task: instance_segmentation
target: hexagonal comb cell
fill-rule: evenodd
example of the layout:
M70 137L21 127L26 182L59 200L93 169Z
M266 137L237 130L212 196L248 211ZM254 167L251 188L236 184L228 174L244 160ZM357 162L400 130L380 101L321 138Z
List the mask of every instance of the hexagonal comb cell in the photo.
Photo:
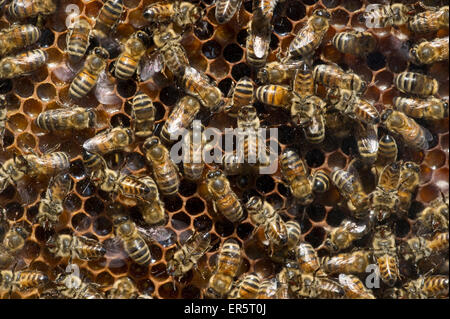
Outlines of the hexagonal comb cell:
M70 187L60 199L62 210L57 223L49 228L39 224L41 205L55 176L27 176L8 184L0 194L0 208L4 209L5 218L0 218L0 245L11 226L25 225L30 232L19 255L28 267L46 272L51 279L67 265L67 260L51 253L48 248L54 235L69 234L90 238L101 243L106 250L105 256L96 260L77 261L83 274L92 282L101 286L104 292L109 291L117 280L126 276L134 282L140 294L161 298L202 298L209 278L202 278L203 274L213 272L221 246L229 238L234 238L241 246L242 262L239 273L255 272L262 278L273 278L284 265L275 256L271 256L264 228L255 224L245 208L240 223L232 223L216 211L204 183L205 170L201 179L194 181L181 177L177 193L172 196L159 195L167 218L158 225L149 226L142 215L147 205L117 189L108 193L87 165L82 144L100 131L116 127L135 128L136 107L132 103L137 91L143 92L151 98L154 108L154 135L159 135L163 125L184 95L182 81L167 68L157 71L158 65L140 63L140 73L120 80L113 77L122 46L136 30L154 31L142 12L153 0L123 0L124 11L117 26L105 41L92 38L86 52L91 53L96 46L104 45L109 53L102 79L83 99L74 99L70 94L70 85L86 60L70 61L67 54L67 39L70 34L66 24L70 10L65 10L68 5L76 5L82 17L90 19L92 27L105 1L95 0L62 0L56 13L47 17L37 40L28 49L42 49L47 55L47 63L30 74L14 79L0 79L0 95L5 96L7 118L0 151L0 163L25 155L46 156L48 152L66 151L71 159L67 171L71 181ZM367 82L367 89L360 95L379 111L394 105L395 98L407 96L394 84L394 78L401 72L410 71L430 75L437 79L439 86L436 97L448 100L448 83L447 60L426 66L412 64L409 54L410 47L418 41L448 36L448 30L415 35L404 26L371 28L364 23L364 10L373 1L357 0L287 0L278 2L274 10L267 63L284 57L292 40L316 9L327 9L330 14L330 27L321 44L311 57L312 67L326 62L335 63L348 72L354 72ZM181 42L192 66L205 73L222 91L225 108L229 104L232 90L238 81L248 76L258 88L258 69L247 62L249 26L253 18L253 1L244 0L240 10L230 22L219 25L215 17L216 0L191 1L201 7L203 16L185 31ZM330 233L349 220L358 223L345 197L332 180L328 191L315 194L313 202L305 205L294 198L290 185L279 170L270 175L259 175L255 169L247 167L248 171L228 178L240 204L244 206L252 196L258 196L269 203L285 223L290 220L298 222L301 230L300 241L309 243L322 257L334 255L327 246ZM399 246L419 233L421 212L430 207L448 190L449 161L448 120L428 120L418 118L416 122L430 131L429 149L417 151L407 146L402 136L394 135L398 148L398 161L413 160L419 167L419 185L411 194L411 206L379 224L389 224ZM262 127L277 127L276 149L280 152L287 148L294 149L303 159L308 174L312 176L319 169L330 175L337 169L350 170L354 159L361 159L354 127L345 128L349 135L343 137L327 123L325 141L315 144L305 142L305 129L291 123L290 109L275 108L254 99L253 103ZM178 281L168 274L168 264L174 253L193 233L210 232L212 248L198 261L199 270L192 269ZM144 233L164 237L159 241L151 238L146 241L151 257L151 265L142 266L129 256L118 237L114 203L123 204L121 212ZM145 175L154 178L153 169L142 149L143 139L138 137L129 147L103 155L109 170L141 179ZM69 111L77 106L95 113L96 123L83 130L48 132L39 126L37 119L41 112L64 108ZM340 52L330 41L336 33L352 30L368 31L377 39L377 46L370 54L358 57ZM196 117L206 126L236 127L236 121L219 110L216 114L202 106ZM376 173L364 166L355 170L365 189L375 189ZM373 233L358 239L345 253L357 249L372 249ZM413 275L406 271L395 288L425 273L420 265L406 265L418 271ZM6 13L0 19L1 28L6 30L13 22ZM150 39L144 59L153 60L154 41ZM14 293L11 297L39 297L36 291ZM378 141L387 131L382 122L378 127ZM326 98L325 87L317 86L317 95ZM113 96L115 103L99 103L106 96ZM143 72L152 72L148 79L141 78ZM376 297L384 296L384 285ZM444 265L448 274L448 254ZM345 130L339 121L337 130ZM5 173L0 169L0 180Z

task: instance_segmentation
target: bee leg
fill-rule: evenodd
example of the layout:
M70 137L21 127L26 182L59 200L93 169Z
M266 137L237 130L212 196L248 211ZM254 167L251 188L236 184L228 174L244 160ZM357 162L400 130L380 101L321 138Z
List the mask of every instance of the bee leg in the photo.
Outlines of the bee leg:
M38 29L43 29L44 26L46 21L45 22L45 18L44 15L40 14L37 16L36 27L40 28Z

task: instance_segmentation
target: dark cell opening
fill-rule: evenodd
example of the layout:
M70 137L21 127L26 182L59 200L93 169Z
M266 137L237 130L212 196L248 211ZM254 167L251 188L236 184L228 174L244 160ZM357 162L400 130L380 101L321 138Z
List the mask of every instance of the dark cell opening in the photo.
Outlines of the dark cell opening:
M259 177L258 177L256 181L256 189L263 193L267 193L271 192L274 188L275 187L275 183L273 179L270 175L263 175Z
M139 265L133 262L130 266L129 271L131 276L135 277L136 278L144 278L148 276L149 267L147 266Z
M243 54L243 49L238 45L234 43L227 45L224 50L223 55L226 61L233 63L238 61L242 58Z
M173 285L172 282L170 282L163 285L158 289L159 293L159 295L163 298L169 299L173 299L177 297L178 295L178 287Z
M367 65L368 65L370 69L375 70L373 71L379 70L385 67L386 63L386 59L384 55L380 52L374 52L367 55Z
M102 201L96 197L91 197L87 199L84 204L84 208L85 212L92 216L96 216L100 214L104 209L104 205Z
M301 3L297 1L289 1L286 5L286 16L290 19L296 21L300 20L301 19L306 15L306 11L305 6Z
M285 145L288 144L292 144L294 141L295 134L294 133L295 129L293 127L285 125L281 125L278 129L278 139L280 143Z
M246 45L246 41L248 36L248 32L247 29L243 29L237 34L237 38L236 39L238 43L241 47L245 47Z
M313 149L313 150L308 151L305 157L307 164L310 167L317 167L321 166L324 162L325 160L325 156L323 152L321 150L317 149Z
M118 275L120 274L124 274L128 271L128 267L124 259L112 259L109 263L108 268L112 273Z
M161 90L159 95L161 102L165 104L166 106L170 106L174 105L177 101L179 97L180 92L176 88L172 86L167 86L169 87L166 87Z
M153 103L154 107L155 105L156 110L155 117L155 121L158 121L164 118L165 114L165 110L164 106L160 103L158 102Z
M221 91L225 96L228 95L229 92L231 88L233 81L232 82L231 78L226 78L224 79L218 83L218 86Z
M95 186L90 182L91 181L87 178L77 182L76 187L77 192L82 196L84 197L88 197L92 195L95 191Z
M408 218L412 219L416 219L417 218L419 213L424 209L424 205L421 203L416 201L412 201L408 213Z
M210 38L213 34L214 30L213 26L211 24L204 20L203 20L198 23L197 24L195 29L194 27L194 34L201 40L206 40Z
M302 217L304 218L296 219L299 222L301 229L302 234L305 233L311 229L312 225L308 218L306 217Z
M289 188L287 187L283 184L282 183L278 183L277 187L280 194L281 195L285 197L288 197L290 193Z
M128 98L132 97L136 93L137 87L135 81L131 80L128 80L124 81L118 81L117 86L117 91L120 96L124 98Z
M11 91L13 87L13 83L12 80L8 79L6 80L1 80L0 83L0 94L5 94Z
M200 232L205 232L211 230L212 226L212 221L209 217L205 215L202 215L194 219L194 229Z
M308 215L313 221L318 222L323 220L326 214L326 210L324 206L317 204L311 204L313 205L309 205L306 209L306 211Z
M308 242L315 248L321 245L325 238L326 234L325 230L323 228L319 227L316 227L311 230L311 231L305 238L306 241Z
M247 64L243 63L239 63L239 64L233 66L231 73L233 78L237 81L243 77L247 76L248 77L252 76L251 75L251 70L249 66Z
M172 218L172 222L171 220L172 225L176 230L180 230L185 229L190 226L190 217L184 213L182 212L175 214Z
M50 46L54 43L55 37L54 33L49 29L44 29L42 30L41 31L41 35L38 41L39 46L45 48Z
M185 197L189 197L193 195L196 191L197 187L197 184L194 182L184 179L180 182L179 193L179 194Z
M289 33L292 29L292 25L290 21L285 17L280 16L276 16L273 20L273 23L274 31L278 34L282 36L283 36Z
M23 215L24 211L24 207L18 203L14 202L12 203L10 203L5 206L6 214L7 219L15 221L16 220L20 219Z
M358 150L357 143L353 135L342 140L342 144L341 149L346 155L351 155L358 154Z
M93 224L93 228L95 232L96 233L101 236L105 236L109 234L112 230L112 224L110 220L102 216L95 220Z
M410 229L410 225L406 219L400 219L396 221L395 226L395 234L396 236L401 238L404 237L409 234Z
M234 227L232 223L226 220L222 220L224 221L217 221L215 224L215 229L218 235L219 235L222 237L226 237L230 236L233 232L234 231Z
M181 209L183 202L179 196L175 196L173 197L167 198L163 198L166 210L170 212L174 212L179 210L180 209Z
M196 215L200 213L205 209L205 205L203 201L199 198L198 197L194 197L187 200L186 205L185 207L188 213L192 215Z
M46 243L51 236L54 235L54 230L44 230L44 228L40 226L38 226L35 230L35 236L38 241L42 243Z
M33 241L27 240L23 248L23 252L25 257L29 259L36 259L39 255L40 251L40 247L41 248L39 244Z
M149 247L152 258L157 261L158 259L159 261L162 257L162 253L163 255L161 248L155 245L150 245Z
M66 196L64 201L63 204L64 207L67 211L72 212L76 211L80 209L82 203L81 200L76 194L72 193Z
M345 217L345 213L336 208L334 208L328 213L327 218L327 224L333 227L335 227L339 226L342 221Z
M82 213L80 213L72 217L72 221L71 222L74 228L78 231L82 231L86 230L90 227L91 219L86 215Z
M27 219L30 220L34 220L38 213L38 206L39 206L38 204L27 208L26 215ZM0 237L1 239L1 235Z
M202 51L205 57L209 59L214 59L218 56L219 56L221 52L221 48L220 44L213 40L212 40L203 44L202 49Z
M244 224L240 224L237 228L237 235L238 235L240 239L244 240L248 239L251 235L254 229L254 228L251 224L247 223L242 223Z
M85 175L85 171L84 166L82 160L76 160L70 163L70 175L76 178L83 178Z
M253 13L253 7L252 9L253 1L247 1L243 3L244 8L247 12L252 13Z
M245 204L251 197L256 196L260 196L260 195L256 190L252 189L251 190L245 191L242 196L242 203L244 203Z
M14 143L14 136L12 132L7 129L5 129L3 139L3 147L6 148Z
M199 299L200 297L200 289L192 285L187 285L189 286L184 287L181 294L183 299Z
M275 50L277 49L279 44L279 40L277 36L273 33L272 32L271 37L270 43L269 45L270 49Z
M135 171L139 170L145 166L145 159L141 154L133 152L127 155L127 167Z
M152 277L156 278L158 280L165 280L168 276L165 265L161 263L158 264L153 266L152 267L150 273Z

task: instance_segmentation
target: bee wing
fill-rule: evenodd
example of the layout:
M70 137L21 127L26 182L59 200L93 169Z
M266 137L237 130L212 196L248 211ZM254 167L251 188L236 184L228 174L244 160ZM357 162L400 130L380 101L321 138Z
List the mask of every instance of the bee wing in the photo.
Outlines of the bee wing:
M80 71L84 64L80 63L76 64L70 64L67 59L59 65L52 71L56 78L64 82L70 82L75 78L76 74Z
M120 259L121 258L127 258L127 254L124 249L122 240L119 237L115 236L102 242L103 245L106 250L106 255L116 257Z
M375 125L365 125L362 123L358 123L357 126L356 133L356 137L357 139L362 145L366 150L372 154L377 153L378 151L379 144L377 134L377 129Z
M144 227L137 225L136 226L139 233L146 241L151 242L157 242L166 247L172 245L176 242L176 235L171 230L166 228L162 226L154 227Z
M254 53L257 58L263 58L268 51L269 49L270 39L270 35L269 33L269 37L263 36L255 36L253 40L253 47Z
M379 178L378 185L380 187L386 191L394 190L398 188L398 186L400 179L400 174L401 166L398 162L394 162L384 168Z
M150 55L146 54L140 61L140 69L139 80L144 82L148 80L154 76L155 74L160 72L163 70L164 64L161 55L157 52L154 53Z
M121 104L122 100L119 97L114 91L114 83L111 78L111 77L107 75L106 70L100 73L96 86L95 91L95 95L98 101L103 104L108 105L112 105Z
M47 195L45 196L48 196L61 200L67 195L71 188L72 184L72 180L70 179L70 175L66 173L61 173L51 178L47 191Z

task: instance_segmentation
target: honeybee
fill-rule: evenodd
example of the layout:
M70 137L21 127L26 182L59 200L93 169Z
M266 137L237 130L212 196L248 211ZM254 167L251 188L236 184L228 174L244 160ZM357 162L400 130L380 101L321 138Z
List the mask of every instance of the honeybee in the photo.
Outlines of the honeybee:
M154 179L161 193L168 196L176 194L179 188L180 180L178 168L171 159L168 149L162 145L158 137L152 137L147 138L143 145L143 150L148 161L152 167Z
M152 135L154 127L154 125L156 110L149 96L142 91L138 91L134 97L131 104L132 108L131 115L133 123L134 134L138 137L146 138Z
M364 163L368 165L372 165L377 159L379 144L377 136L377 129L375 125L371 125L365 124L358 122L355 127L355 134L360 160Z
M37 27L33 25L28 24L26 25L13 25L6 29L0 30L0 56L6 55L18 49L21 49L28 46L33 44L38 41L41 35L41 31Z
M266 201L263 201L259 196L252 196L248 201L245 206L249 214L250 218L256 226L264 228L264 233L266 238L269 242L271 253L273 254L275 247L279 247L284 246L287 242L288 238L287 229L285 223L277 212L273 207L273 206Z
M114 73L117 78L122 79L128 79L132 77L135 72L140 73L140 61L146 52L147 47L146 44L149 40L148 34L142 31L138 31L133 33L129 39L125 42L123 52L119 56L115 63L114 69Z
M366 288L361 280L357 277L353 275L343 274L339 274L338 278L340 285L344 288L345 292L347 298L354 299L376 299L369 289Z
M195 181L200 180L202 176L205 165L202 156L203 152L208 149L208 141L205 134L203 134L204 127L196 128L194 124L192 130L191 128L184 137L184 141L185 145L189 145L189 152L184 152L183 163L183 173L184 177L190 180Z
M405 71L396 75L393 81L398 90L404 93L408 93L420 96L425 97L436 94L438 90L439 86L437 80L429 76L418 73Z
M106 38L115 27L118 23L124 10L123 0L107 0L103 5L99 12L98 16L95 20L96 22L93 31L93 35L101 39Z
M429 98L423 99L403 97L395 97L393 100L393 104L396 110L400 111L411 117L418 118L422 118L428 120L443 119L447 117L449 112L448 110L449 106L447 101L430 96Z
M400 178L401 165L395 162L385 167L382 172L379 178L376 189L369 194L371 205L371 211L374 212L376 217L377 217L378 221L382 221L390 217L392 213L396 211L399 203L399 198L397 194L399 186Z
M105 295L100 289L100 285L90 282L84 281L82 278L72 273L70 274L59 274L54 282L58 286L51 290L43 293L45 295L54 298L79 299L105 299Z
M373 248L373 255L378 265L379 273L381 278L384 283L391 287L393 286L400 277L399 269L398 265L397 248L395 241L395 236L389 228L389 226L383 225L377 227L374 235L372 244Z
M314 67L313 74L315 82L319 83L331 88L337 88L346 90L350 91L355 91L360 93L365 91L367 87L367 83L361 79L358 75L354 73L349 70L346 72L338 66L334 64L320 64Z
M429 41L423 40L413 46L410 50L410 55L412 59L415 63L424 64L431 64L440 61L444 61L449 59L449 36L442 38L437 38L433 40Z
M33 50L21 53L14 56L9 56L4 58L0 60L0 79L11 79L30 74L38 69L42 66L46 64L48 58L48 54L44 50L38 49Z
M49 283L49 279L47 275L39 271L23 270L19 271L9 270L0 270L0 291L4 293L9 292L10 293L14 291L24 291L32 289L39 288L43 287Z
M215 170L208 172L206 179L206 186L209 193L212 198L212 202L213 206L215 212L220 212L226 218L230 221L234 223L240 221L243 217L243 210L241 205L237 196L231 188L229 180L226 177L220 170Z
M438 9L430 10L414 15L409 21L408 24L409 29L414 32L421 33L425 33L432 32L436 31L440 29L448 29L449 25L449 6L444 6Z
M141 295L135 284L131 278L127 277L122 277L114 281L113 287L107 292L107 298L110 299L153 299L149 296L145 295Z
M9 15L17 19L23 19L31 17L34 17L38 15L49 15L56 11L56 3L52 0L38 0L34 1L22 0L12 0L7 10Z
M146 176L139 178L141 182L143 182L149 189L153 189L155 192L154 198L148 202L149 201L144 201L139 203L141 213L145 222L151 225L155 225L162 224L167 220L167 215L165 211L164 204L161 200L159 194L157 190L157 186L152 178L148 176Z
M380 116L376 108L366 100L360 97L356 91L347 90L347 89L332 88L328 90L328 97L331 105L342 113L348 116L353 119L363 122L370 125L374 125L380 123Z
M83 236L78 236L66 234L60 234L52 237L46 242L49 251L57 257L70 258L70 260L76 259L83 260L96 260L102 257L106 252L106 250L101 243L96 240Z
M51 229L59 222L59 218L64 211L63 204L63 200L70 190L72 185L69 174L59 174L51 179L48 187L46 191L45 195L41 200L39 204L38 213L36 217L36 221L46 230Z
M186 66L183 77L181 81L181 85L187 94L191 95L199 99L200 103L205 107L209 109L213 112L217 111L223 106L224 102L223 95L222 93L215 83L214 83L203 73L190 66Z
M291 106L293 96L292 91L288 86L282 85L265 85L257 88L255 96L260 102L273 106L280 107L287 109Z
M66 51L70 59L74 61L77 61L84 57L89 45L89 38L91 33L92 27L88 19L84 17L78 17L74 22L68 29L69 29L66 42Z
M349 274L355 274L364 273L367 267L370 263L369 259L372 254L368 251L359 250L347 253L342 253L332 256L325 256L320 259L321 268L326 274L333 275L342 273Z
M231 96L231 103L224 108L224 111L231 117L236 118L241 107L251 104L253 101L254 91L254 87L251 79L247 77L242 77L236 84L234 88L230 90Z
M332 252L337 252L346 248L350 247L353 241L360 239L369 232L370 228L368 224L364 223L359 223L346 219L341 222L339 226L332 229L328 233L327 238L325 242L325 246Z
M175 142L178 135L184 129L188 128L194 119L197 114L200 110L200 104L198 99L192 96L186 95L180 99L168 118L165 122L161 130L160 136L163 141L169 144Z
M325 117L326 130L332 132L333 136L340 139L347 137L352 133L351 129L354 125L354 121L337 110L333 108L329 108L325 113L324 117Z
M309 181L308 178L306 167L302 159L291 149L287 149L282 152L279 159L281 170L282 176L287 182L294 197L298 199L302 205L307 205L311 203L314 199L313 190Z
M377 154L377 159L375 165L377 166L384 167L396 161L398 152L398 149L397 144L395 140L391 135L386 134L384 135L383 135L379 141L379 146Z
M53 176L61 172L67 171L70 165L69 156L66 152L52 152L39 156L32 154L18 157L19 163L18 169L26 175L34 177L39 175L42 176Z
M302 273L312 273L317 274L322 273L320 269L320 264L319 259L317 253L314 249L311 244L304 242L298 244L295 249L295 253L296 259L298 263L299 268Z
M400 3L396 3L391 5L381 5L377 6L370 11L366 11L361 17L362 22L366 22L366 24L376 28L381 28L393 26L399 26L403 25L407 23L410 17L412 7Z
M220 24L224 24L230 21L233 17L239 10L242 3L242 0L219 0L216 2L215 15L216 21Z
M282 284L275 278L270 278L272 279L268 279L261 281L256 297L256 299L281 299L280 296L282 293Z
M399 210L403 212L407 212L409 208L414 195L415 191L419 184L420 180L420 166L413 162L404 162L402 166L400 174L400 178L398 190L399 204Z
M88 94L93 88L96 85L100 75L105 69L107 65L107 59L109 58L109 54L107 50L101 47L95 47L85 60L83 69L78 73L71 83L69 89L69 95L74 98L82 98ZM115 0L109 0L105 5L112 1L117 1Z
M342 32L338 33L333 37L331 41L334 46L340 51L344 53L349 54L361 56L365 56L375 50L377 43L376 38L369 32L356 31L352 31Z
M14 158L9 159L3 163L3 164L0 168L0 192L3 192L10 184L12 185L16 185L16 184L19 180L23 178L24 174L19 168L19 164L22 162L18 160L18 157L14 156Z
M196 5L186 1L178 1L177 0L170 2L160 2L154 3L150 5L144 10L143 14L144 18L151 22L158 22L158 23L171 21L175 23L179 27L183 29L190 25L194 24L202 15L202 11L200 7Z
M422 276L416 280L412 280L408 282L401 288L394 288L389 291L390 295L389 297L393 297L399 299L421 299L440 298L448 296L449 284L448 276L440 275L433 275L429 276Z
M406 143L411 147L421 150L425 150L429 148L429 143L433 138L430 132L425 128L421 126L413 119L401 112L390 109L386 109L381 115L381 120L385 127L390 131L401 136Z
M287 235L288 239L287 238L286 246L288 250L292 250L298 243L300 240L301 232L301 228L298 222L294 221L295 220L290 220L285 223L287 231Z
M231 291L228 298L231 299L255 299L258 294L258 291L261 284L261 279L257 273L251 273L244 276L237 281L234 288Z
M326 277L303 273L298 272L295 277L295 282L291 288L296 295L301 298L326 299L340 299L345 297L345 292L342 286L333 280Z
M47 131L70 130L68 129L80 130L94 127L96 124L96 115L93 109L87 109L80 107L76 107L72 108L65 108L48 110L43 112L39 114L35 121L36 125L40 128Z
M149 247L139 231L135 223L126 216L113 216L113 220L115 231L115 235L123 242L124 250L133 261L139 265L146 266L150 264L152 258Z
M442 252L448 251L449 245L449 231L445 232L437 233L429 240L423 237L413 237L409 239L403 247L404 247L403 255L406 260L412 260L416 263L421 260Z
M258 71L257 78L258 84L265 84L269 83L274 84L284 84L286 85L291 84L297 71L299 67L299 63L304 63L302 59L300 62L294 61L285 61L281 62L277 61L270 62L266 64Z
M198 267L197 265L199 260L211 247L211 236L209 232L199 232L191 235L181 247L177 250L169 261L167 267L167 273L174 277L181 277L194 267L196 270Z
M441 196L431 202L430 205L421 212L420 213L417 220L419 227L418 233L431 232L439 231L443 231L449 228L449 208L448 195L441 194Z
M6 269L10 266L12 265L15 260L14 255L9 252L1 243L0 246L0 269Z
M6 98L2 95L0 95L0 144L3 150L4 143L3 145L5 128L7 120L7 103Z
M287 53L287 60L293 59L301 56L305 58L313 54L322 42L324 36L328 30L329 26L329 20L331 17L330 13L324 9L316 9L309 18L304 27L297 33L295 37L290 44Z
M9 253L15 255L24 248L25 242L28 238L30 236L30 232L24 227L20 225L16 224L11 227L5 235L3 241L3 246Z
M134 143L135 139L134 133L131 129L119 126L101 132L91 138L87 140L83 143L83 148L87 151L93 153L103 154L114 151L121 150L125 148Z
M235 239L230 238L224 241L218 257L217 266L215 273L211 277L209 281L208 287L205 292L205 296L209 298L224 298L229 292L231 290L234 278L237 274L241 263L241 249L238 243Z
M347 204L348 208L352 211L354 216L359 219L365 217L367 214L367 209L369 206L369 198L364 191L361 183L357 177L350 172L346 171L342 169L338 169L331 174L331 178L333 182L336 186L342 196L347 200Z

